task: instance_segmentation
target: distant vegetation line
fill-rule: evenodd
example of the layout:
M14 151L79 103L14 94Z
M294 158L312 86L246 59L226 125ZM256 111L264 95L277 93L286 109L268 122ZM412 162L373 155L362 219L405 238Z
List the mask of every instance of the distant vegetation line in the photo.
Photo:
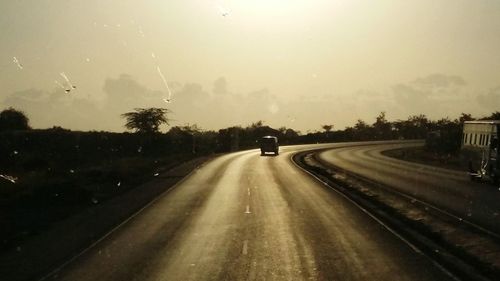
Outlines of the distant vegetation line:
M272 128L260 120L245 127L235 126L218 130L202 130L195 125L173 126L165 134L159 131L160 125L168 124L170 111L162 108L136 109L123 115L126 127L135 133L87 132L73 131L59 127L48 129L31 129L28 117L22 112L11 107L0 112L0 230L0 250L11 247L23 239L48 227L54 222L69 216L86 207L103 202L160 174L164 170L196 157L257 147L259 138L265 135L277 136L281 145L333 142L405 139L424 139L432 132L439 132L439 138L435 138L428 150L440 153L455 153L460 146L461 127L463 122L475 119L469 114L463 114L455 120L448 119L430 120L424 115L409 116L407 120L388 121L384 112L380 113L371 125L359 119L354 126L341 130L335 130L333 124L317 126L322 130L303 134L291 128ZM499 111L481 119L500 119Z
M370 124L360 119L356 121L355 125L341 130L334 130L333 124L319 126L322 130L304 134L291 128L283 127L275 128L265 125L263 121L257 121L245 127L239 126L233 126L216 131L200 129L197 125L173 126L165 133L160 133L159 128L161 124L169 124L170 119L166 117L170 111L163 108L134 109L135 111L122 114L126 121L125 127L137 133L85 132L73 131L59 127L54 127L50 129L32 130L29 125L29 119L24 113L9 107L0 113L0 133L3 140L0 149L0 153L7 153L24 148L32 148L30 152L47 149L33 144L44 141L48 145L55 143L50 150L55 151L61 149L70 154L68 147L79 147L79 149L86 149L85 153L104 155L133 155L135 150L139 148L157 153L167 153L174 152L200 154L200 153L225 152L256 147L256 142L262 135L273 135L279 137L280 144L301 144L322 142L409 139L424 139L432 132L437 132L450 142L439 145L433 149L449 152L457 150L460 144L461 129L463 122L477 119L486 120L500 120L500 111L493 112L491 115L480 118L475 118L470 114L463 113L456 119L443 118L438 120L431 120L425 115L412 115L405 120L387 121L385 112L381 112L375 119L374 123Z

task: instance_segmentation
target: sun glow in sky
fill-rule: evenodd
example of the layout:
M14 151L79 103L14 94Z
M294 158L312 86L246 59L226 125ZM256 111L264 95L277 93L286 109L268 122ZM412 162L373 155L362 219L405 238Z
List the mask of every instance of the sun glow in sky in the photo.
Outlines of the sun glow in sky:
M397 0L273 1L258 0L210 1L201 0L183 1L90 0L85 1L44 0L36 1L19 0L0 2L0 104L2 108L12 106L24 110L35 127L50 127L54 125L83 130L98 129L123 131L123 122L118 115L135 107L165 106L172 110L178 124L195 123L208 130L262 120L272 126L286 126L304 131L320 129L320 124L332 123L338 128L351 125L359 118L371 123L379 111L386 111L389 119L403 119L412 114L426 114L433 118L455 117L463 111L482 116L500 108L494 104L500 104L500 51L500 2L484 0L402 1ZM65 88L71 85L59 74L63 72L76 88L65 94ZM169 97L168 88L172 93L172 101L167 104L164 100Z

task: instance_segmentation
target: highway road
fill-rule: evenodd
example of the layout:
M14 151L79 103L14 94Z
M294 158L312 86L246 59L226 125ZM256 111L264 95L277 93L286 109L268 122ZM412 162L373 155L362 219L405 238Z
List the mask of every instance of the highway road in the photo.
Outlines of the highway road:
M434 205L467 220L500 234L500 192L499 188L487 183L471 182L467 174L463 172L440 168L403 161L385 156L380 152L384 150L423 145L423 143L409 143L405 144L384 144L343 148L325 151L318 155L320 159L326 162L363 176Z
M323 185L295 166L290 159L293 153L301 150L322 147L318 145L282 147L279 156L261 156L257 149L224 155L210 161L92 247L47 279L52 280L264 280L452 280L451 277L349 201Z

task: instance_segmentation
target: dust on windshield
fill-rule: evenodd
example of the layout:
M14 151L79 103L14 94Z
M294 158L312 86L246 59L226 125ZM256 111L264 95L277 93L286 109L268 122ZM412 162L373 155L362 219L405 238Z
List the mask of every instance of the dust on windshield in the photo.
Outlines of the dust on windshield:
M196 171L233 152L255 154L251 164L247 158L213 169L220 182L209 182L215 191L202 190L174 202L198 202L184 207L185 225L198 225L192 221L202 215L199 206L232 205L225 201L211 203L215 194L242 202L243 214L254 215L252 204L262 204L265 215L277 206L261 203L276 195L293 215L298 210L313 210L314 204L297 198L329 198L334 195L301 195L293 187L283 191L287 177L279 173L301 168L327 185L336 185L371 202L376 210L388 210L389 216L446 245L445 249L488 278L500 272L500 258L496 255L482 256L482 250L499 248L499 192L500 70L500 1L360 1L281 1L275 0L235 1L107 1L21 0L0 2L0 206L0 260L10 265L1 274L11 280L29 280L43 277L88 249L97 249L96 242L175 186L182 187L183 181L196 175ZM273 223L263 221L262 228L273 226L291 235L283 242L309 236L297 230L283 230L307 219L331 230L312 213ZM333 277L321 264L307 275L293 275L278 262L279 279L317 279ZM305 239L306 257L299 267L311 259L335 260L321 252L324 247ZM257 245L246 237L239 245L253 263L267 264L262 252L250 252ZM244 195L217 192L232 176L241 178L237 185ZM269 279L266 269L255 270L264 275L237 275L250 267L238 264L243 271L226 275L239 279ZM435 210L455 223L440 229L429 209ZM460 278L465 266L455 263L449 271ZM228 219L225 223L246 229L248 225ZM174 253L168 260L182 262L184 255ZM181 223L165 221L166 226L182 229ZM243 163L248 163L237 172L225 170ZM271 255L279 260L286 254L271 251ZM274 152L275 157L256 157L261 153ZM257 191L262 184L275 186L265 191ZM147 280L153 272L137 274ZM181 239L182 234L172 234L169 239ZM185 262L195 268L199 261ZM207 259L219 257L211 251ZM438 263L442 259L426 253ZM292 183L301 183L306 180L297 178Z

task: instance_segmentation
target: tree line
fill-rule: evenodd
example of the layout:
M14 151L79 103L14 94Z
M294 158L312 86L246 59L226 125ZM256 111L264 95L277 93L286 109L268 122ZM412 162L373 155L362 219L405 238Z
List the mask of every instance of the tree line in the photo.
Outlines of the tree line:
M410 116L404 120L388 121L385 112L381 112L371 124L359 118L354 125L340 130L335 130L334 124L325 124L320 126L320 130L304 134L291 128L284 127L272 128L261 121L257 121L246 126L233 126L215 131L203 130L196 125L173 126L164 134L170 138L169 144L181 148L180 150L195 153L199 152L199 147L204 147L204 152L207 152L207 146L211 146L213 152L224 152L257 147L259 138L265 135L273 135L278 137L281 145L326 142L409 139L425 139L430 137L434 140L428 143L428 149L448 153L458 151L460 144L463 121L478 120L500 120L500 112L496 111L487 116L476 118L470 114L462 113L457 119L444 118L432 120L423 114ZM169 118L170 110L163 108L138 108L133 111L121 115L125 120L125 128L131 130L140 135L160 134L160 125L169 125ZM9 108L0 112L0 132L19 130L30 130L29 119L24 113L13 108Z

